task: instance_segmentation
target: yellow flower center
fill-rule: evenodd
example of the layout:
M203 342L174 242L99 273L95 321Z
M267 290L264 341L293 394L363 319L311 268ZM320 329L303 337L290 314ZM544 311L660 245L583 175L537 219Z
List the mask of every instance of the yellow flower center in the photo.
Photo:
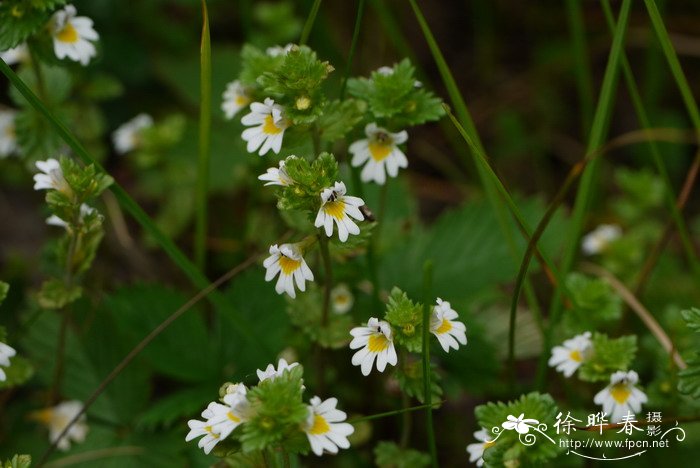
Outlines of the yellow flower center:
M368 348L370 352L374 353L378 353L388 348L389 346L389 340L382 334L374 334L369 337L368 344Z
M583 361L583 357L580 351L578 350L572 350L569 356L571 360L578 362L582 362Z
M611 388L610 393L614 400L620 404L622 404L626 402L631 393L631 391L626 384L616 384Z
M79 36L76 30L69 21L67 22L63 28L56 34L56 37L59 41L67 43L73 43L78 42Z
M331 216L336 219L340 220L344 218L345 214L344 202L335 200L337 201L328 202L323 205L323 209L325 213Z
M275 123L272 115L266 115L263 127L263 133L270 135L274 135L278 134L282 132L282 128L278 127Z
M390 143L385 143L373 141L368 144L370 153L372 157L375 161L380 162L389 156L394 146Z
M306 110L310 107L311 101L308 97L304 96L302 96L297 99L295 103L295 107L299 110L304 111L302 110Z
M227 414L228 419L235 423L239 423L241 421L239 417L238 417L231 411L230 410Z
M313 424L309 431L310 435L319 435L324 434L330 431L330 427L327 421L321 416L315 413Z
M335 296L334 302L338 305L344 305L348 303L350 299L351 298L347 295L343 294L339 294Z
M15 125L7 125L4 132L6 137L12 140L16 138L16 132L14 126Z
M485 450L495 445L495 441L486 441L488 442L484 442L483 446L484 450Z
M301 260L295 260L286 256L282 255L281 254L279 262L281 269L284 275L290 275L299 268L301 264Z
M443 334L449 332L453 327L450 321L446 319L443 319L442 323L440 325L436 330L436 333L441 334Z
M250 100L247 96L238 94L240 95L236 95L235 100L235 104L239 106L243 106L247 105L250 101Z
M219 434L215 434L217 433L213 432L213 429L211 425L208 425L204 427L204 430L214 438L217 439L219 438Z

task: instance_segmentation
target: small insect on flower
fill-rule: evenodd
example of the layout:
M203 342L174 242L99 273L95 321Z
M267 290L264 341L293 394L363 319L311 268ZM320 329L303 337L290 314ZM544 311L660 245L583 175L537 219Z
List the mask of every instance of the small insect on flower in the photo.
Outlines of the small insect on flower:
M17 112L12 110L4 110L0 112L0 158L3 158L15 153L18 148L17 143L15 120Z
M552 367L556 367L556 370L563 373L567 377L571 377L589 355L592 347L591 336L591 332L586 332L565 341L561 346L555 346L552 350L552 355L549 360L548 364Z
M376 357L377 369L379 372L383 372L387 364L394 366L398 363L397 354L393 342L393 337L390 325L385 321L380 321L374 317L369 319L367 326L353 328L350 332L353 338L350 344L350 349L356 349L361 348L352 357L352 365L361 367L362 374L366 376L371 372Z
M272 167L267 169L266 173L265 173L257 177L259 180L266 181L265 186L275 185L282 186L289 186L294 184L294 180L289 177L285 168L285 160L280 160L278 168ZM294 155L289 157L295 157Z
M611 415L610 423L619 423L629 413L637 413L641 411L641 405L647 402L647 395L636 387L638 380L638 374L634 371L617 371L611 375L610 383L607 387L596 394L594 398L594 403L602 406L605 413Z
M43 424L49 429L49 439L51 443L55 443L63 431L77 414L81 411L83 404L79 401L72 400L62 402L51 408L47 408L33 413L31 417ZM72 425L64 437L58 441L57 446L61 451L67 451L71 445L71 441L77 443L82 443L85 439L89 430L86 420L85 414L82 414L76 423Z
M54 226L61 227L66 229L69 227L69 223L56 215L53 215L46 219L46 224ZM80 211L78 223L82 223L85 217L95 212L95 209L83 203L80 207Z
M202 449L208 455L214 447L223 439L218 432L215 431L211 421L213 418L227 410L226 406L216 402L210 402L206 409L202 411L201 416L205 419L204 421L192 419L187 423L190 430L186 436L184 441L188 442L199 437L202 437L198 442L198 447Z
M467 345L466 326L461 322L456 320L458 316L457 312L452 309L450 303L437 297L436 304L433 308L430 323L430 330L437 338L441 346L445 352L449 352L450 348L457 350L460 344Z
M226 119L231 119L242 109L251 103L251 99L245 87L244 87L238 79L227 84L226 90L223 94L223 100L221 108L225 115Z
M602 224L594 230L583 237L582 242L582 252L586 255L596 255L601 253L614 241L620 238L622 234L622 230L618 225Z
M305 281L314 281L314 275L304 260L299 244L283 244L279 246L276 244L271 246L269 250L270 256L264 260L263 265L266 269L265 281L270 281L279 274L275 289L278 294L286 293L291 297L295 299L296 295L294 286L295 282L297 287L301 292L305 291Z
M5 381L7 377L2 367L9 367L11 364L9 359L16 355L16 350L10 346L1 342L0 343L0 382Z
M324 227L327 237L333 236L333 224L337 224L339 240L344 243L350 234L356 235L360 233L360 229L352 218L361 221L365 218L359 208L364 205L364 201L360 198L346 195L346 185L342 182L335 182L333 187L325 188L321 193L322 204L319 210L314 223L315 227Z
M387 130L378 126L374 123L370 123L365 128L366 139L358 140L350 145L349 152L353 154L351 165L357 167L364 165L361 174L361 180L365 182L374 181L381 185L385 183L387 174L391 177L396 177L400 168L408 168L408 161L405 155L397 145L407 142L408 136L406 131L391 133Z
M260 382L270 379L274 379L282 375L285 371L293 368L299 365L297 362L287 364L289 363L284 359L279 359L277 368L276 370L273 364L268 364L267 368L264 371L259 369L256 371Z
M339 448L346 449L351 447L347 437L353 433L354 429L352 425L344 422L347 417L346 413L335 408L338 402L336 398L332 398L322 401L318 396L314 396L310 401L310 405L308 407L309 413L304 430L306 433L313 452L320 457L325 451L333 454L337 453Z
M331 290L331 303L333 312L337 314L345 314L351 309L354 303L354 297L351 291L347 285L343 283L339 284Z
M68 194L73 193L64 176L62 169L58 160L52 158L44 161L36 161L36 167L43 173L35 174L33 178L35 182L34 190L56 190Z
M242 134L242 138L247 142L247 150L250 154L259 150L259 155L262 156L271 150L275 153L280 152L285 130L289 126L286 120L283 116L283 108L275 103L273 99L265 98L264 103L254 102L250 105L250 113L242 117L242 124L251 128L245 129Z
M98 40L99 36L93 27L93 22L90 18L82 16L76 17L76 8L72 5L66 5L65 8L54 13L51 22L51 27L55 54L59 59L68 58L74 61L80 62L84 66L88 64L92 57L96 56L97 52L93 42Z
M466 449L470 455L469 461L476 464L477 468L484 465L483 454L486 449L491 447L495 444L486 429L482 428L481 430L474 432L474 437L480 442L469 444Z
M26 43L22 43L11 49L9 49L0 52L0 57L6 64L11 66L29 59L29 52Z
M114 131L112 135L113 144L117 153L122 154L135 150L141 146L142 139L141 134L143 129L149 128L153 126L153 119L149 114L142 113L123 124Z

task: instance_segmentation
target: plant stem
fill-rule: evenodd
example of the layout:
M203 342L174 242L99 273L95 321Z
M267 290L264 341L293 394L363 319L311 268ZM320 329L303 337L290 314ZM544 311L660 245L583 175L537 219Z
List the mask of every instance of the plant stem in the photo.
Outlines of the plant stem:
M432 285L433 265L431 260L425 262L423 269L423 308L422 333L423 369L424 399L426 406L426 429L432 465L434 467L438 467L437 456L432 414L433 409L431 402L432 396L430 360L430 315L432 299L431 293Z
M347 82L350 74L359 36L365 5L365 0L359 0L358 7L350 49L340 90L340 100L344 100Z
M46 91L45 82L41 68L40 62L38 60L35 52L33 46L28 46L29 53L31 65L34 74L37 82L37 89L39 96L43 102L47 102L47 95Z
M200 51L200 104L198 172L195 198L196 200L196 220L194 252L195 256L195 263L200 270L204 271L206 258L206 245L208 212L207 199L209 183L210 148L211 120L211 77L212 73L211 64L211 49L208 13L206 0L201 0L203 26L202 27Z
M302 31L299 43L301 45L305 45L307 42L309 37L318 12L321 4L321 0L314 0L313 4Z
M400 447L403 449L407 448L410 439L412 424L411 412L405 411L401 413L402 417L402 423L400 441ZM401 392L401 401L402 409L405 410L410 407L410 397L405 392ZM399 359L401 364L406 363L408 358L406 350L401 347Z
M322 233L318 234L320 250L324 266L324 271L325 275L324 282L324 296L321 320L321 326L324 327L327 325L330 306L330 298L333 285L332 268L332 263L329 250L329 242L327 237Z
M411 412L429 408L432 406L436 406L441 405L445 401L439 401L432 403L432 405L421 405L399 410L395 410L387 412L379 413L372 415L357 417L346 421L351 424L356 424L360 422L394 416L407 412Z

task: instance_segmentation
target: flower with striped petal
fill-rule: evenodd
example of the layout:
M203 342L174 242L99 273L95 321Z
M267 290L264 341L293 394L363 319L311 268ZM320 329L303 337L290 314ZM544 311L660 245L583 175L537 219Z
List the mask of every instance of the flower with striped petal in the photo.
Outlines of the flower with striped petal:
M267 368L264 371L259 369L256 372L260 382L262 382L269 379L272 380L282 375L286 371L300 365L296 362L288 363L284 358L279 359L277 368L275 368L274 364L268 364Z
M323 455L324 451L329 453L336 454L339 448L346 449L351 447L347 437L353 433L354 429L352 425L344 422L347 417L346 413L335 408L338 402L336 398L332 398L322 401L318 396L314 396L310 401L310 405L308 406L309 414L304 430L314 453L319 456Z
M360 233L359 228L353 219L360 221L364 220L364 216L358 207L364 206L364 201L360 198L346 195L346 185L342 182L335 182L334 186L326 188L321 192L321 199L322 203L314 223L316 227L323 227L327 236L330 237L333 235L333 228L334 222L338 229L338 237L341 242L345 242L350 234L356 235Z
M266 173L259 176L258 175L258 179L262 181L266 181L265 186L276 185L286 187L294 184L294 180L290 178L286 171L285 166L285 160L281 160L279 163L278 168L272 167L267 169ZM292 155L290 158L296 157Z
M477 467L481 467L484 463L483 456L484 451L495 444L486 429L482 428L482 429L473 433L478 442L476 443L469 444L466 449L470 455L469 461L476 464Z
M99 36L93 27L93 22L90 18L82 16L76 17L76 8L72 5L66 5L65 8L54 13L51 25L54 49L57 58L62 59L67 57L71 60L79 62L84 66L88 64L92 57L96 56L97 52L93 42L98 40Z
M201 414L205 421L195 419L189 420L187 424L190 429L184 440L188 442L197 438L202 437L198 442L198 447L202 449L208 455L218 443L223 439L218 432L214 430L212 419L226 411L228 407L216 402L211 402Z
M44 161L36 161L36 167L42 172L33 176L35 182L34 186L34 190L56 190L67 194L71 194L72 190L65 178L60 164L58 160L51 158Z
M555 346L552 350L552 355L548 362L549 366L557 368L556 370L563 373L565 377L571 377L589 355L592 347L591 334L589 331L562 342L564 343L560 346Z
M226 90L223 94L223 100L221 108L225 115L226 119L231 119L242 109L251 103L251 99L245 87L244 87L238 79L227 84Z
M276 291L279 295L285 292L291 297L296 298L294 283L301 292L305 291L305 281L314 281L314 275L306 263L302 255L301 247L297 244L283 244L279 246L276 244L271 246L269 250L270 256L264 260L263 264L266 269L265 281L271 281L275 276L279 275L275 288Z
M353 338L350 344L351 349L360 349L352 356L352 365L361 366L361 373L366 376L372 371L376 357L376 364L378 372L383 372L387 364L394 366L398 363L397 354L393 342L393 337L390 325L385 321L381 321L373 317L368 320L367 326L353 328L350 332Z
M636 387L639 379L638 374L634 371L617 371L611 375L610 383L607 387L596 394L594 398L594 403L602 406L605 413L610 415L610 423L617 423L630 413L640 413L642 404L647 403L647 395Z
M362 181L367 182L374 181L382 186L385 182L387 174L391 177L396 177L400 168L408 168L408 161L405 155L397 145L407 142L408 136L406 131L392 133L385 129L377 126L376 123L369 123L365 129L366 139L359 140L350 145L349 152L353 154L351 162L352 166L357 167L364 165L361 174Z
M467 345L466 326L461 322L456 320L458 316L457 312L452 309L450 303L437 297L436 304L433 309L430 322L430 330L437 338L441 346L445 352L449 352L450 348L457 350L460 344Z
M283 108L275 103L273 99L267 97L263 103L255 102L250 105L250 113L242 117L242 124L249 127L243 131L242 137L247 143L247 152L253 153L259 150L259 155L262 156L271 150L275 153L279 153L282 145L284 133L289 124L283 116Z

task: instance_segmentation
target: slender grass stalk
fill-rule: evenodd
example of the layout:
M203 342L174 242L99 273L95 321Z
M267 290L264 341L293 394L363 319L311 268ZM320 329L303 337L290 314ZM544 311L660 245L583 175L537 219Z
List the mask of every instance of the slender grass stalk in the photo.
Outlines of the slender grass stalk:
M432 288L433 262L429 260L425 262L423 269L423 304L422 354L424 393L424 399L426 406L426 431L428 439L428 444L432 462L432 466L436 468L438 465L432 414L433 409L432 406L431 369L430 362L430 315L432 299Z
M355 55L365 6L365 0L359 0L357 13L350 48L340 91L340 99L343 100L345 95L347 81L351 72L353 60Z
M432 407L441 405L445 401L438 401L428 405L426 404L403 409L380 413L372 415L365 416L353 418L347 421L347 422L351 424L355 424L366 421L403 414L403 413L416 411Z
M314 0L314 2L308 16L302 31L299 43L301 45L305 45L307 42L314 24L315 20L321 4L321 0Z
M585 138L590 127L593 111L592 105L594 99L591 70L589 64L585 32L585 26L582 9L581 0L566 0L566 6L567 14L571 36L571 43L573 60L577 89L579 97L579 104L581 111L582 136Z
M207 199L208 199L210 155L211 120L211 105L212 99L211 78L212 74L211 63L211 49L208 13L206 0L201 0L202 14L202 27L200 53L200 105L198 170L195 199L196 207L196 220L194 250L195 263L202 272L205 268L208 213Z

